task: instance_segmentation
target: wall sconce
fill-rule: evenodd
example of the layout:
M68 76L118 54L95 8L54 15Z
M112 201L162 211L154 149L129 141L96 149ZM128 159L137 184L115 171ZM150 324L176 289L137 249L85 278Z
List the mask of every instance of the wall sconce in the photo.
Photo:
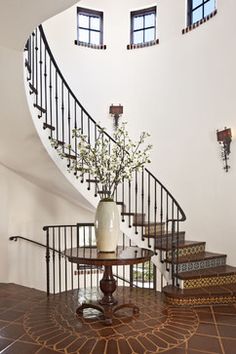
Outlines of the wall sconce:
M217 140L219 143L221 147L221 156L225 164L224 168L227 173L230 167L228 164L229 155L231 151L230 150L230 145L232 140L232 136L231 129L225 127L224 130L221 131L217 130Z
M113 116L114 120L114 128L116 129L118 127L119 121L120 116L123 114L123 105L122 107L119 103L119 105L115 106L112 104L109 109L109 114Z

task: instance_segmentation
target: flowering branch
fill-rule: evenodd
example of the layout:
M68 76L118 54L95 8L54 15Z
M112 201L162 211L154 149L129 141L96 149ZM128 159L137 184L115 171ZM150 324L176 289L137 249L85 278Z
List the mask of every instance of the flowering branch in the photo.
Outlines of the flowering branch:
M73 171L77 175L78 171L82 176L85 172L91 175L101 183L104 194L108 196L113 197L119 183L126 179L130 181L134 171L139 171L143 168L145 164L150 163L149 157L149 153L152 147L149 143L142 152L141 147L145 140L150 135L145 132L141 133L138 142L132 142L125 127L126 123L124 123L114 131L114 142L108 137L103 128L98 128L98 136L95 140L94 144L89 143L87 136L82 133L81 129L73 129L72 138L77 140L77 151L73 150L71 145L63 146L60 145L57 140L52 139L51 144L57 149L60 156L69 160L69 172ZM70 158L72 153L75 158L74 159ZM65 153L65 150L70 153Z

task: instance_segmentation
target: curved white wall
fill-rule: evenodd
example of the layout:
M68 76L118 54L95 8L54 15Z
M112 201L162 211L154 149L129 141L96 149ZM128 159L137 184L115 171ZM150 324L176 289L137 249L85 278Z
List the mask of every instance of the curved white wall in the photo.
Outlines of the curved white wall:
M228 174L222 170L223 165L219 157L219 147L216 141L216 130L227 126L232 128L236 136L236 108L235 104L236 68L236 53L234 39L236 32L236 23L234 18L236 3L232 0L217 0L218 14L213 18L186 35L180 33L185 26L185 0L176 0L142 1L134 0L118 2L114 0L82 0L80 6L104 11L104 40L108 50L96 50L73 45L76 38L76 6L47 21L44 26L52 51L64 75L84 106L96 120L107 126L111 126L111 119L107 113L111 103L124 105L124 118L128 120L130 133L136 137L142 129L151 132L154 146L151 169L172 192L187 213L187 221L184 226L187 231L187 239L206 240L208 250L228 254L228 263L236 265L235 242L236 219L235 215L236 205L235 181L236 175L236 145L233 140L230 158L231 169ZM157 4L159 45L143 49L127 50L126 46L129 42L129 27L130 11L150 6Z
M19 235L46 244L46 237L45 233L41 228L46 225L75 224L78 222L92 221L93 217L90 213L74 204L28 181L13 171L0 164L0 195L1 199L0 218L0 239L1 257L0 278L2 282L11 282L44 290L46 289L46 278L45 249L39 247L21 240L17 242L9 241L7 237Z
M41 227L46 224L59 224L63 223L74 224L79 221L84 222L93 220L93 215L86 208L91 208L90 204L83 199L78 192L64 177L59 171L43 146L34 127L26 98L24 84L23 50L24 44L31 30L42 21L72 5L77 0L52 0L48 1L24 0L1 0L0 5L0 85L1 92L0 99L0 202L0 282L13 282L23 285L44 289L46 284L41 262L45 263L45 251L40 252L38 247L30 245L24 242L10 243L8 237L14 234L30 238L44 243L44 234Z

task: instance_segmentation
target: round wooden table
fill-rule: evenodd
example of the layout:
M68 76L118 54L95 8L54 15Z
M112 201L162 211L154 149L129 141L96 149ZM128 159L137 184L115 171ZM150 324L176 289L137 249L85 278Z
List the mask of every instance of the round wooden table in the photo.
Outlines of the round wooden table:
M138 313L139 309L135 304L127 303L117 305L117 301L113 295L116 289L116 281L114 278L112 270L112 266L119 265L131 265L144 262L150 260L154 253L149 250L136 247L128 247L123 249L123 247L118 247L116 252L112 253L104 253L98 252L97 248L83 247L85 248L77 248L67 249L65 253L70 262L78 264L85 264L99 266L104 266L104 270L103 277L100 281L100 288L104 296L98 303L84 303L80 305L76 311L77 314L81 314L85 308L92 308L100 311L105 315L105 324L112 324L113 314L120 309L126 307L132 308L134 313Z

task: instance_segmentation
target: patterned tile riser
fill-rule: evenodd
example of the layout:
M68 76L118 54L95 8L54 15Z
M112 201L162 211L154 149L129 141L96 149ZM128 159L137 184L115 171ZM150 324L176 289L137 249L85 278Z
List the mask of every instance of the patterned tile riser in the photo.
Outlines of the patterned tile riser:
M186 256L193 255L197 254L202 253L205 251L205 244L200 244L202 245L197 245L181 248L178 249L178 256L181 257ZM167 258L170 258L171 260L171 251L168 251L167 254ZM177 255L177 248L175 251L175 258Z
M221 266L226 264L226 257L218 257L213 259L207 260L195 261L186 263L182 263L178 264L178 271L179 273L189 271L193 271L201 269L211 268ZM177 266L176 264L174 267L175 272L176 272Z
M183 285L184 289L197 288L209 286L214 286L218 285L231 284L236 283L236 274L232 275L228 275L212 277L208 277L193 279L185 280L183 283Z
M204 305L208 305L225 304L229 304L236 303L236 296L218 296L220 297L214 296L208 296L206 297L198 297L184 298L178 299L180 298L165 297L166 302L169 304L176 306L187 306Z

